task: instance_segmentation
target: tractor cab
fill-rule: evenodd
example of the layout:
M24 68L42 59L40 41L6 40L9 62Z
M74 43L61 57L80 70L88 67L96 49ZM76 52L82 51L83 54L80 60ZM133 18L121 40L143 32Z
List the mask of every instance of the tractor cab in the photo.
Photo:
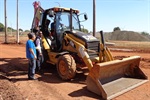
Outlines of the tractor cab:
M62 44L63 36L66 31L68 32L77 31L81 31L81 27L78 12L79 14L79 11L74 9L68 8L57 7L53 7L53 8L48 9L43 12L42 17L41 24L42 22L41 28L43 32L43 35L48 38L49 36L54 39L52 40L55 41L55 51L58 50L60 51ZM87 16L88 15L84 14L84 19L87 20Z

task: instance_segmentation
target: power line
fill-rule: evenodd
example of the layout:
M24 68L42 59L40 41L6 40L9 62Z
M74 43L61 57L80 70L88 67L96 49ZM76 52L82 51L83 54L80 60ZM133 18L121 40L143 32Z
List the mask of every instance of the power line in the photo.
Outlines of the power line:
M58 2L54 2L57 3L59 6L60 8L60 3Z

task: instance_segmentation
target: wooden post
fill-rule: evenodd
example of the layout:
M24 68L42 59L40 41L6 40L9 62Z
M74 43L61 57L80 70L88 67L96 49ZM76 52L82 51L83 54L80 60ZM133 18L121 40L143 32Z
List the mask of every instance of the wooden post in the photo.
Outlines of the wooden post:
M18 0L17 1L17 16L16 21L17 19L16 24L17 24L16 27L17 25L17 30L16 37L17 41L15 42L19 43L19 35L18 22Z
M96 6L95 0L93 0L93 36L95 36L96 30L96 8L95 10Z
M4 11L5 23L5 43L8 43L7 38L7 15L6 10L7 12L6 7L6 0L4 0Z

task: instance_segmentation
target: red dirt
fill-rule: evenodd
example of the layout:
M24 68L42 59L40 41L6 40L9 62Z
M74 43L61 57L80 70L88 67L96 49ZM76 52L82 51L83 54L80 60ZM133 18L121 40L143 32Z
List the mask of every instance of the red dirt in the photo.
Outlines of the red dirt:
M69 82L65 82L60 79L57 74L56 67L48 64L44 66L45 69L43 70L44 74L36 74L36 77L39 79L34 81L28 80L27 79L27 69L28 65L27 64L27 60L25 57L25 46L23 45L12 45L14 44L8 45L4 44L0 44L0 100L79 100L95 100L99 99L99 96L95 94L90 92L86 89L86 85L85 81L86 77L87 76L82 73L78 73L74 79ZM114 100L150 100L150 82L148 82L124 94L113 99ZM142 52L122 52L112 51L113 56L117 59L122 57L126 57L130 56L137 55L141 56L142 60L140 64L140 66L144 72L148 77L149 79L150 75L150 54L148 53Z

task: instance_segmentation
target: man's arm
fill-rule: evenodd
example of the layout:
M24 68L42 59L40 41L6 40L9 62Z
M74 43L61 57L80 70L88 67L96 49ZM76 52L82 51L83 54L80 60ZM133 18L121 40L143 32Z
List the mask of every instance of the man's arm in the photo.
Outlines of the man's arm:
M33 55L36 60L37 58L35 53L34 55L34 52L32 48L29 48L29 50Z
M36 46L37 44L36 48L41 56L41 54L42 54L40 42L40 39L37 39L36 42Z

